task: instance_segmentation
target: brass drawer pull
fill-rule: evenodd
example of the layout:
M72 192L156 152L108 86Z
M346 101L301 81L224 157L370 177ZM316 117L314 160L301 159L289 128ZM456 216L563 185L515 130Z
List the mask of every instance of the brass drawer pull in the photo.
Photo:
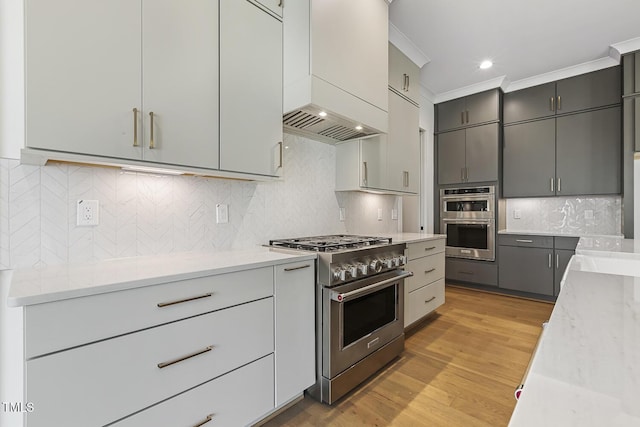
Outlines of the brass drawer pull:
M288 272L303 269L311 267L311 265L309 264L305 265L296 267L286 268L283 270L286 272Z
M436 268L432 268L428 270L427 271L426 269L424 273L427 274L432 272L436 270Z
M431 299L425 300L425 304L429 303L437 298L435 297L437 296L432 296L434 297L429 298Z
M186 360L205 353L211 351L213 348L213 346L209 346L204 349L198 351L183 357L166 362L158 363L157 366L161 369L169 366Z
M208 293L206 294L185 299L167 302L159 303L156 305L161 308L164 307L177 304L183 303L200 299L207 298L212 296L212 293Z
M426 246L425 251L429 251L434 249L437 247L433 246L431 247L427 247Z
M150 134L149 149L153 149L155 148L154 135L154 112L150 112L149 114L150 118Z
M205 424L211 421L212 421L214 414L210 414L202 421L194 425L193 427L200 427Z

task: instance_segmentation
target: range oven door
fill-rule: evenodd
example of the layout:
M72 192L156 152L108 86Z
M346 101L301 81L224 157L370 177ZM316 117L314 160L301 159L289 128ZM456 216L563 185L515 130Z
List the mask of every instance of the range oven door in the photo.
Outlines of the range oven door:
M404 333L404 279L413 273L400 270L395 270L371 278L367 278L332 288L324 288L323 293L323 349L322 372L324 377L331 379L346 369Z
M494 219L473 220L451 219L441 219L441 232L446 235L446 242L445 255L451 257L466 258L470 259L495 261L495 244Z

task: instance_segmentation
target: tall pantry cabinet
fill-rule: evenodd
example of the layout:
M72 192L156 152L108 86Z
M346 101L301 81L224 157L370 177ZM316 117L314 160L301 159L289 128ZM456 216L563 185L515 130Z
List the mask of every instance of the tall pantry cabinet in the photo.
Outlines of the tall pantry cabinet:
M114 0L106 2L94 0L25 0L26 117L26 145L28 149L44 150L48 153L73 153L99 159L110 158L157 164L232 171L262 175L276 175L281 172L282 56L282 23L276 15L254 2L229 0L195 0L186 3L174 0L158 0L153 2ZM247 57L260 60L260 74L247 69ZM259 38L261 48L257 49L253 38ZM264 161L247 162L248 157Z

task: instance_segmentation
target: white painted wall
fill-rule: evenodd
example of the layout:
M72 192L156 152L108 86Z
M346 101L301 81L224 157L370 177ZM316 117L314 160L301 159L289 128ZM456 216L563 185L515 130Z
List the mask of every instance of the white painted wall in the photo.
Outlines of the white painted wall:
M24 75L23 0L0 0L0 158L19 158L20 150L24 145Z

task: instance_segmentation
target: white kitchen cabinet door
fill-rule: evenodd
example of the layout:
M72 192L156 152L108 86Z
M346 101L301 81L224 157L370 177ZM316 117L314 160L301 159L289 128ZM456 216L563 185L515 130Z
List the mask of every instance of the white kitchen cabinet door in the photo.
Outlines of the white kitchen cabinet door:
M305 261L305 262L288 264L277 266L275 272L275 328L276 386L276 407L285 403L301 393L315 382L315 261Z
M271 176L279 175L282 171L283 138L282 131L282 22L265 12L255 5L245 0L220 0L220 169L223 170Z
M360 139L360 150L361 186L365 188L376 189L388 189L387 163L388 135L383 134L368 138Z
M387 112L388 62L388 3L383 0L311 0L311 45L313 74L325 81L329 82L343 90L354 95Z
M140 115L142 128L143 161L218 169L218 2L214 0L194 0L186 2L177 0L157 0L152 2L143 2L142 27L142 55L143 85L142 100L143 110ZM153 113L153 146L151 142L151 113Z
M419 98L420 94L419 85L420 68L414 63L396 47L389 42L389 86L394 89L399 93L419 105Z
M389 89L389 122L388 145L388 181L389 189L401 192L418 194L420 186L420 147L419 124L419 108Z
M95 0L25 0L26 117L26 146L30 147L105 156L138 159L141 149L134 147L134 108L140 109L141 77L140 1L118 0L103 1Z

